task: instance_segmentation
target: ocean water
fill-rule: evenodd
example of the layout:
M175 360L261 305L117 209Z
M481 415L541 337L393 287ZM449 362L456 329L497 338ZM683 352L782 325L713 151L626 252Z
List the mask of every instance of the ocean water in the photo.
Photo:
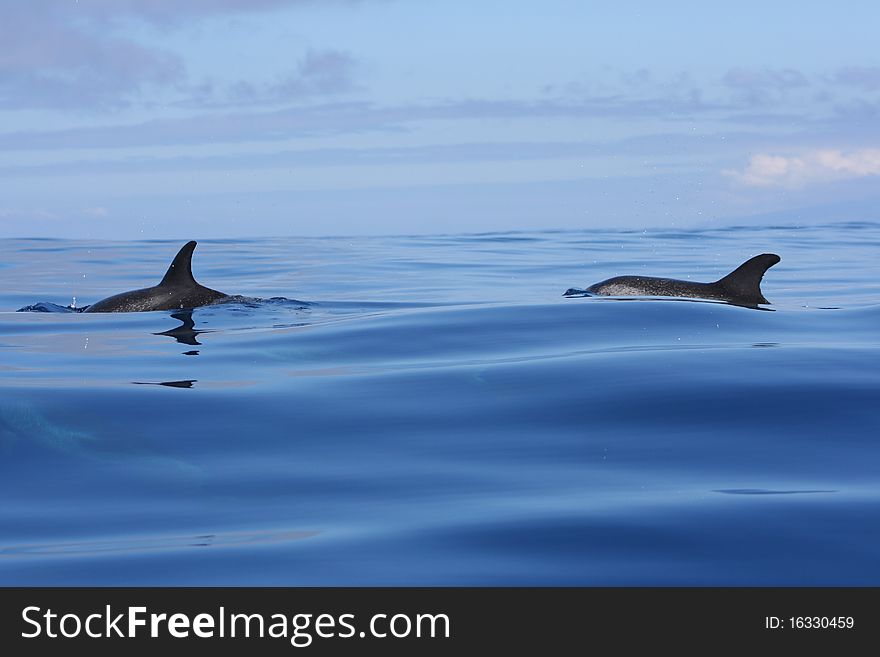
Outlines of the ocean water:
M245 298L184 313L86 314L61 311L71 302L81 307L111 294L157 283L182 241L1 240L0 251L0 585L880 585L880 223L625 232L600 230L394 237L201 241L193 261L201 283ZM761 286L772 305L756 310L712 301L562 297L563 291L625 273L713 281L762 251L782 255ZM51 312L15 312L32 305Z

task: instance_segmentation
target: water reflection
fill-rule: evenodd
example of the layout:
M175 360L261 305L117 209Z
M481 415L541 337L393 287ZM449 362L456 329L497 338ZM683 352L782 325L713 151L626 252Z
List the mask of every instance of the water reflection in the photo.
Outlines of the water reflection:
M728 300L718 299L709 299L652 295L636 296L614 296L598 295L583 289L577 288L570 288L564 292L562 296L566 298L586 298L620 302L633 301L662 301L704 303L728 305L757 310L775 312L774 308L769 308L762 304L755 304L741 303Z
M169 330L163 332L153 333L157 335L172 337L179 343L193 346L202 345L195 337L204 332L195 329L195 323L192 317L193 310L182 310L182 311L171 313L171 317L180 321L181 325ZM197 352L187 352L187 355L197 355Z
M788 490L760 489L756 488L743 488L739 489L717 489L712 492L733 495L785 495L806 494L829 493L836 493L836 490L826 489L808 489L800 490L796 489Z
M114 537L74 542L16 544L0 545L0 558L30 557L34 555L71 555L92 556L104 553L143 552L161 550L175 551L192 547L232 548L249 545L264 545L281 544L315 537L320 533L312 530L289 530L261 531L252 532L240 531L231 531L213 534L133 537Z

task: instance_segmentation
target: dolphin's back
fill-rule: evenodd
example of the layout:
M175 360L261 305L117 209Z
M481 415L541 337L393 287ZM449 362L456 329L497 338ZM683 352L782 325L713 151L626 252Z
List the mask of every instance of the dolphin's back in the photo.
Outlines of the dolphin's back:
M662 296L722 300L737 304L746 305L769 304L760 289L760 282L767 269L780 261L780 256L773 254L763 254L752 258L726 276L714 282L708 283L695 282L673 279L642 276L619 276L602 281L587 288L588 293L605 296Z
M693 282L681 280L641 276L618 276L595 284L586 289L588 293L606 296L666 296L675 297L719 299L723 298L723 292L715 288L714 284Z
M151 287L117 294L99 301L89 306L84 312L138 312L155 309L164 302L162 291L157 287Z
M193 277L191 261L197 242L191 241L182 247L172 262L161 282L157 286L125 292L103 299L88 307L84 312L136 312L160 310L173 310L203 306L226 297L224 293L200 285Z
M104 299L89 306L84 312L137 312L161 310L174 310L199 307L228 296L200 285L194 288L177 289L167 286L158 285L154 287L135 290L118 294Z

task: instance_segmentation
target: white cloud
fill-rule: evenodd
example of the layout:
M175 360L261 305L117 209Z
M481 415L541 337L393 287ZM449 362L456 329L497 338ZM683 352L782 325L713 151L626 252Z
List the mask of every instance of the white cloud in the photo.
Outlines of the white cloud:
M203 91L189 80L185 56L137 37L138 29L132 30L132 22L145 22L163 30L218 15L276 10L308 4L315 0L186 0L79 0L75 2L12 2L0 0L0 109L99 110L117 110L151 99L156 91L177 94L190 92L197 104L205 100ZM237 88L250 103L283 101L308 95L328 94L353 89L354 59L344 51L311 49L289 76L262 90L242 81ZM337 0L351 5L355 0Z
M82 214L88 217L95 218L105 218L109 216L109 212L106 207L100 206L95 206L93 207L87 207L82 209Z
M818 184L835 181L876 175L880 175L880 148L866 148L847 152L831 149L814 150L795 155L756 154L751 157L748 165L743 170L727 170L722 173L746 185L760 187L780 187L795 188L810 184Z

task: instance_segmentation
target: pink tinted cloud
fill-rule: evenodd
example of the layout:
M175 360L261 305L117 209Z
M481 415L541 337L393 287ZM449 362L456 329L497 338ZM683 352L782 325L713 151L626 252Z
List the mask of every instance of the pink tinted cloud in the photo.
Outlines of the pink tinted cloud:
M155 48L146 47L132 40L114 35L102 30L92 30L74 21L66 20L64 14L48 3L3 3L0 7L0 107L11 108L44 107L95 107L122 104L128 95L149 84L168 84L182 79L184 71L183 63L172 53Z
M828 183L834 181L880 175L880 148L866 148L846 152L834 149L823 149L807 151L796 155L757 154L752 156L747 166L740 170L728 170L724 173L738 182L748 186L759 187L799 188L808 185Z
M165 49L140 43L126 34L125 22L138 21L159 25L179 24L225 14L266 11L314 3L318 0L79 0L58 2L0 2L0 108L22 109L27 108L110 108L129 104L152 85L180 90L187 88L186 67L181 57ZM338 90L350 84L351 60L347 55L333 51L313 51L289 79L278 83L274 96ZM351 4L356 0L331 0L340 4Z
M272 10L330 1L339 4L353 4L356 0L78 0L75 9L80 19L96 21L105 21L120 18L133 18L157 24L169 24L189 21L217 15L240 13L249 13Z

